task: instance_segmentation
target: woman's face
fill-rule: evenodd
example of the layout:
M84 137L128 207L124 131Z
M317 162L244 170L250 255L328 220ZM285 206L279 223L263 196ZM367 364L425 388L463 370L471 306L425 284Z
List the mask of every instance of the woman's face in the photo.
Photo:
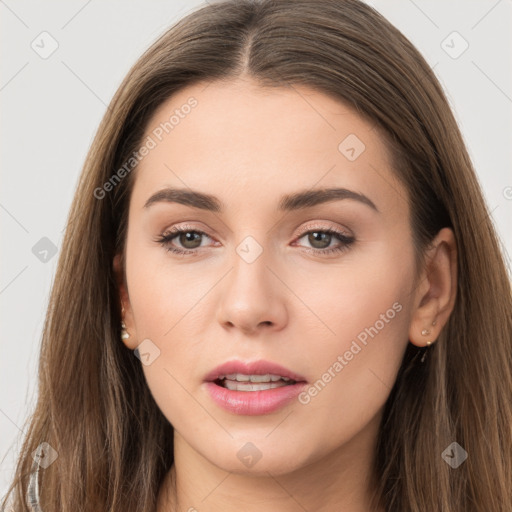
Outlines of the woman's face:
M182 90L159 108L148 125L130 203L126 251L125 322L131 337L124 342L132 349L138 348L146 378L154 399L183 442L199 456L228 471L278 474L298 469L335 452L353 447L355 456L367 457L371 450L367 441L375 438L382 409L395 380L408 341L412 315L419 301L406 191L392 173L388 149L376 130L343 103L305 87L263 89L250 82L240 80L230 83L204 83ZM264 373L295 380L258 383ZM236 365L215 370L228 361ZM162 191L168 189L180 190L182 195ZM319 190L342 189L322 195ZM211 382L225 374L228 380ZM209 195L200 200L194 193ZM185 233L171 233L177 227Z

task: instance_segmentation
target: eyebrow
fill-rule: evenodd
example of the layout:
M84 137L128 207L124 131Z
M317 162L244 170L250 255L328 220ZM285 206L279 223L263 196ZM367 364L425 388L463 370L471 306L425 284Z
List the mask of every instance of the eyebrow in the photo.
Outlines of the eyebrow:
M278 211L294 211L313 207L320 204L338 200L351 199L359 202L365 204L377 212L380 212L373 202L366 195L343 188L327 188L323 189L312 189L300 191L282 197L279 203ZM144 205L145 209L158 202L177 203L217 213L222 213L224 209L222 202L216 197L212 195L189 189L164 188L153 194Z

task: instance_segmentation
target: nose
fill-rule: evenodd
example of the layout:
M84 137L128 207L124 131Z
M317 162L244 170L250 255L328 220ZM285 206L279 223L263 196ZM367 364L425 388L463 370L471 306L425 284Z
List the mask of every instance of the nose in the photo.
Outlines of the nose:
M223 286L220 291L217 312L217 320L226 330L239 330L246 335L254 335L263 330L267 332L281 330L286 324L288 317L286 287L279 278L275 268L270 268L265 249L255 261L248 262L236 253L233 260L233 267L223 281Z

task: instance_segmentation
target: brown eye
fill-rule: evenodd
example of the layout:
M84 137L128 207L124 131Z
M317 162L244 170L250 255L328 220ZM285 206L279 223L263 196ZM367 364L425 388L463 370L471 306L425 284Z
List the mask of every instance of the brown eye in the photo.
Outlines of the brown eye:
M203 240L203 238L210 238L207 234L199 230L188 228L185 226L178 228L172 228L170 231L159 236L155 241L161 244L167 251L182 255L186 254L191 255L198 253Z
M327 248L331 244L332 236L329 232L315 231L308 234L308 240L314 248L319 249L323 249Z
M330 254L347 250L354 241L355 243L355 238L344 234L333 229L315 229L304 232L298 239L299 240L307 237L307 241L310 247L303 247L306 251L322 255ZM332 240L338 240L339 244L331 246Z
M202 234L196 231L184 231L173 237L178 239L180 244L186 249L195 249L201 245L201 240Z

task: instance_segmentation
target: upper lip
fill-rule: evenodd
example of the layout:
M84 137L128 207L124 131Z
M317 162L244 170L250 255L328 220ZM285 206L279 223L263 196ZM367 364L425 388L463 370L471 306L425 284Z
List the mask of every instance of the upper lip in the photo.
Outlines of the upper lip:
M277 375L282 377L286 377L297 382L303 382L307 381L304 377L278 364L269 361L261 360L250 362L246 362L238 360L231 360L219 365L205 376L205 381L209 381L212 382L218 379L220 376L238 373L248 375Z

